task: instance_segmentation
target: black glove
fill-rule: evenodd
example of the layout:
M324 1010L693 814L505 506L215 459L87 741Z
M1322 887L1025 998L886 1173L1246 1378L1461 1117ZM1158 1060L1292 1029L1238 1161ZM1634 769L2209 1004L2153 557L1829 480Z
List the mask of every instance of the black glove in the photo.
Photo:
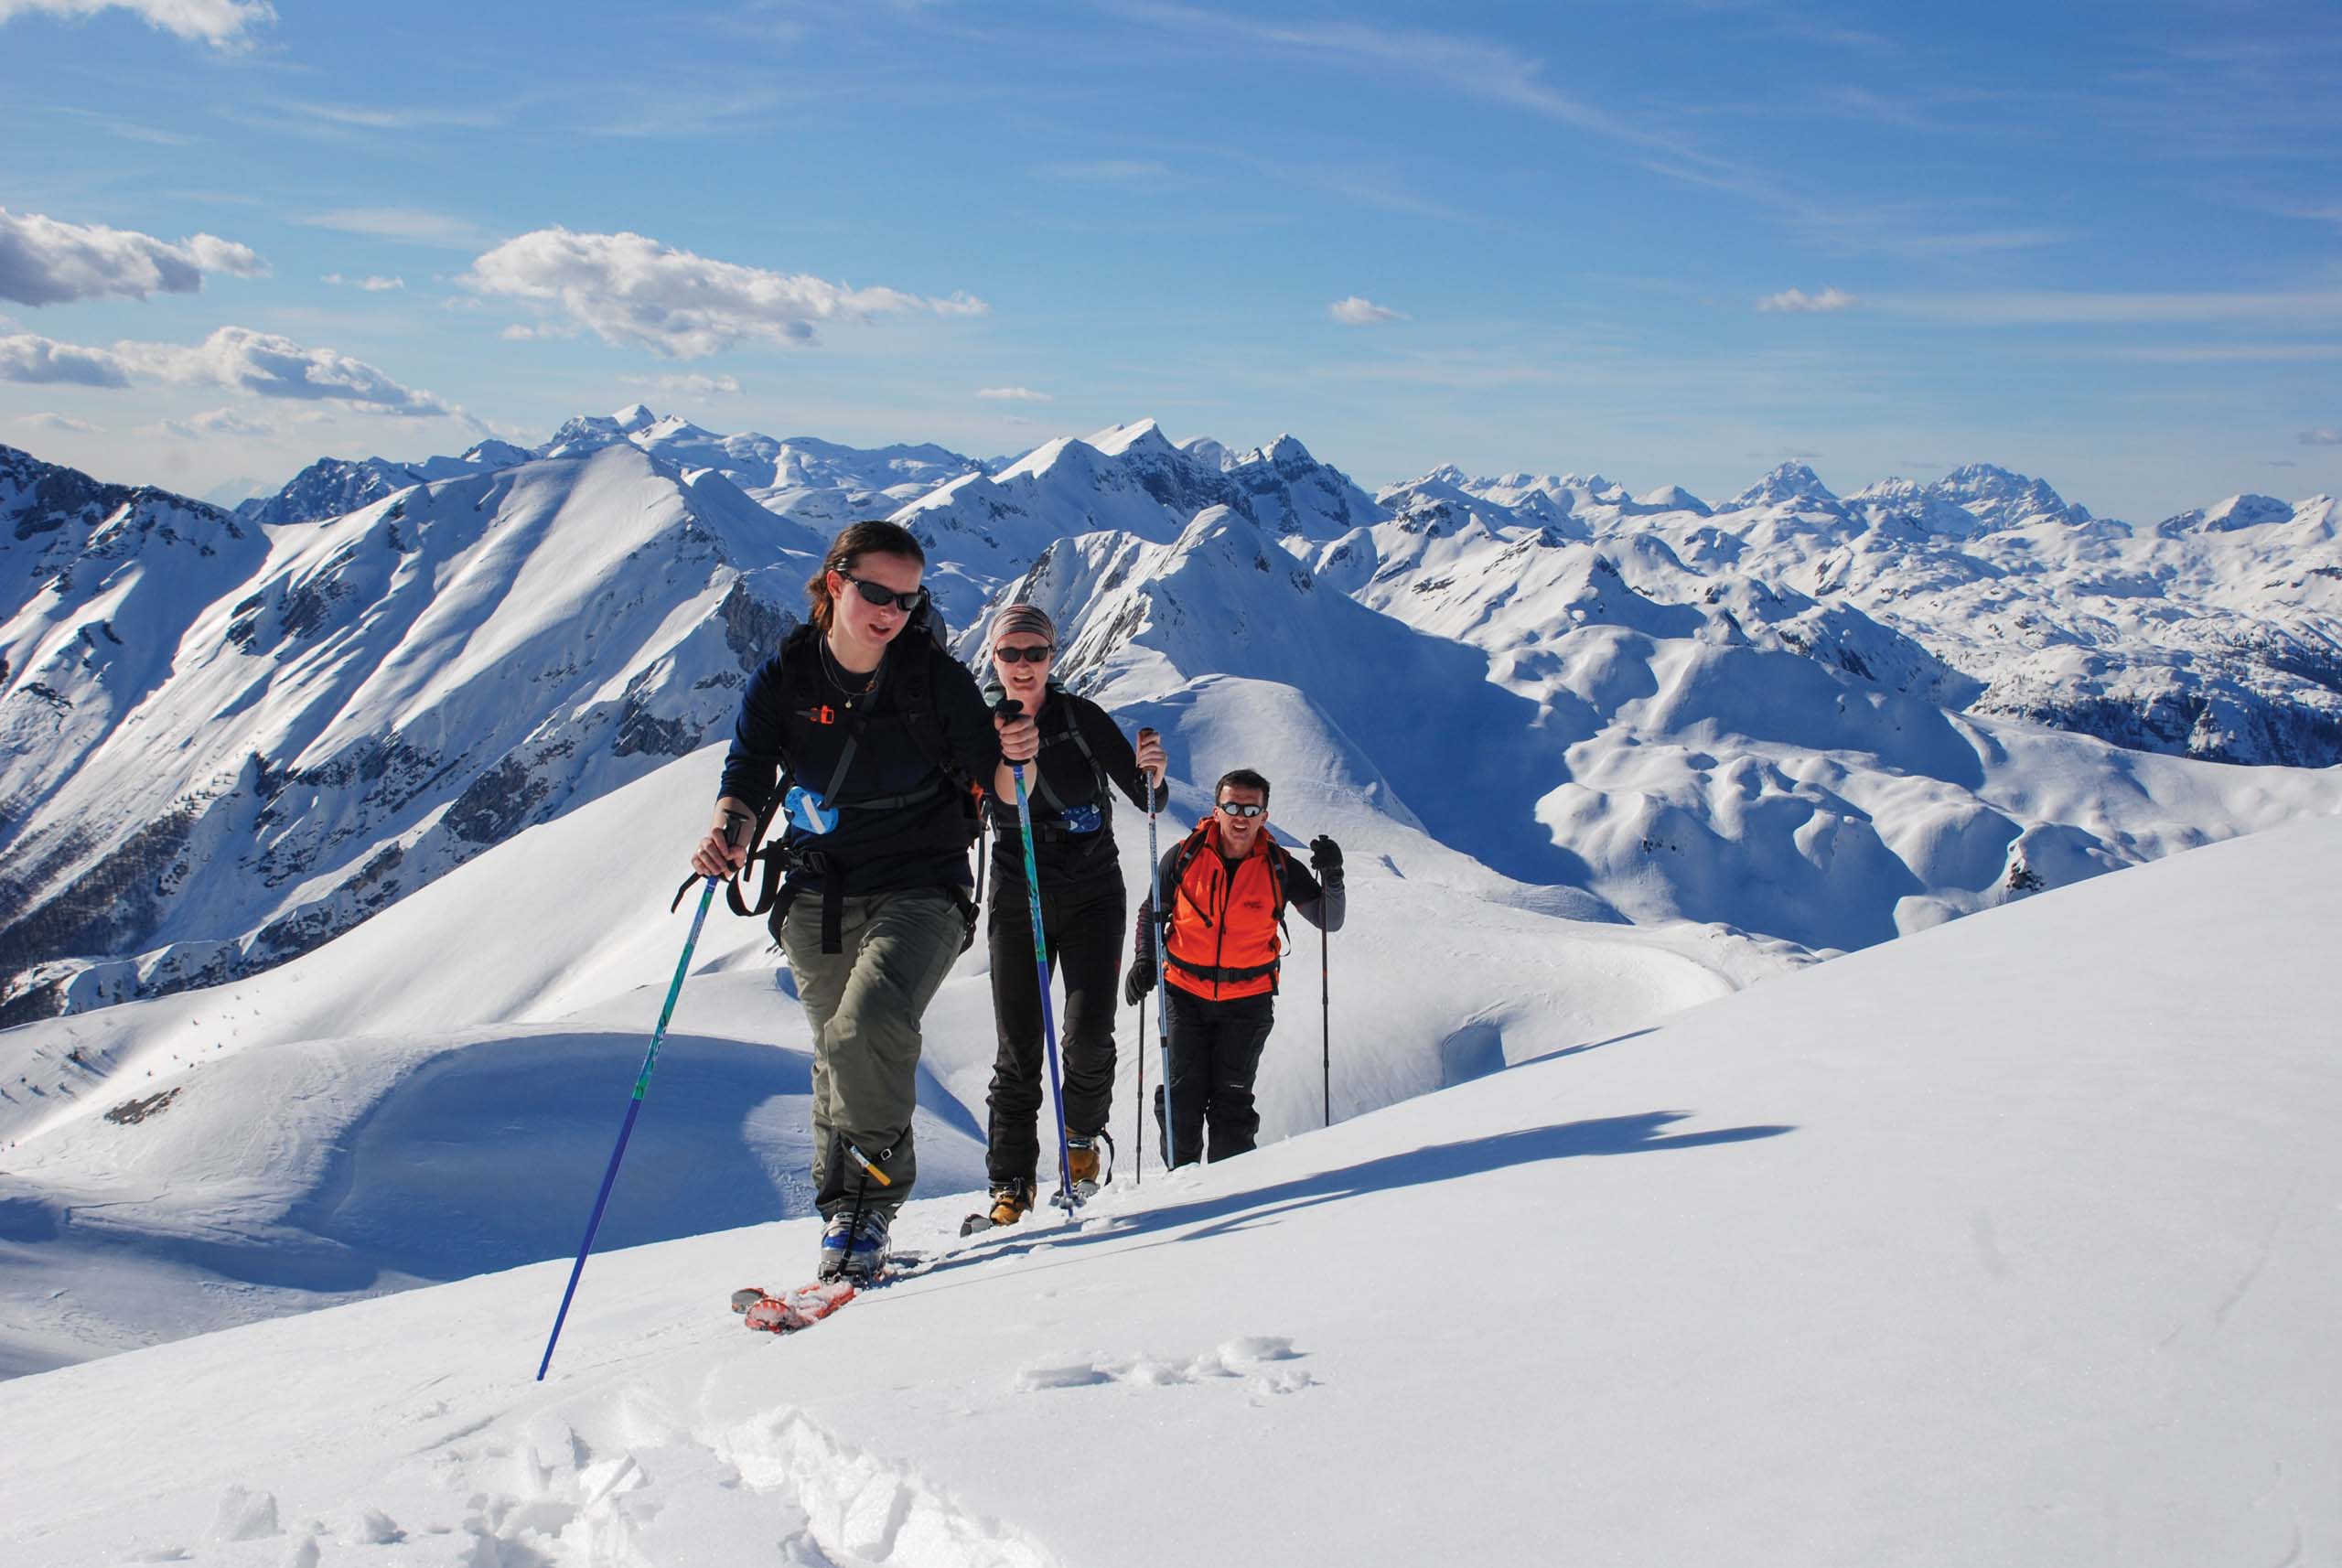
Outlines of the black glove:
M1155 967L1152 961L1144 957L1133 960L1125 976L1123 983L1123 995L1127 1004L1135 1006L1155 988L1157 978Z
M1322 874L1338 875L1342 871L1343 856L1340 847L1330 836L1319 835L1312 840L1309 845L1310 864L1313 869Z

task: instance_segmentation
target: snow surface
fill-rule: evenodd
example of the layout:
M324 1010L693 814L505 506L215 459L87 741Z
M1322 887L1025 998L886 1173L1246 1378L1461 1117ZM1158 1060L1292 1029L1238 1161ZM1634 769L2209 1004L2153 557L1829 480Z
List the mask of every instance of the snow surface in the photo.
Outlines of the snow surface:
M21 1371L573 1251L583 1217L553 1195L595 1188L681 943L684 917L658 918L676 886L675 843L703 819L721 754L712 747L482 855L317 951L250 979L21 1027L0 1044L0 1372ZM1370 811L1305 807L1299 795L1273 818L1290 838L1331 828L1349 845L1356 914L1326 956L1351 1043L1335 1092L1341 1115L1385 1105L1597 1033L1625 1030L1800 962L1798 950L1713 929L1588 926L1558 918L1541 897ZM667 1127L612 1208L613 1240L667 1239L773 1215L807 1213L809 1033L762 927L717 910L708 923L654 1088ZM994 1041L982 944L965 956L927 1015L919 1132L923 1190L965 1192L983 1183L982 1128ZM1322 1110L1311 943L1297 951L1261 1103L1270 1137L1315 1124ZM1145 828L1124 814L1118 832L1128 885L1143 885ZM1140 1069L1135 1015L1124 1014L1118 1121ZM1176 746L1231 722L1208 696L1190 723L1165 722ZM165 1094L168 1101L134 1123L108 1119ZM1180 784L1174 811L1200 810L1201 789ZM1446 981L1425 988L1411 971L1433 963Z
M531 1380L568 1264L562 1260L140 1350L0 1385L0 1558L11 1563L1059 1564L1273 1562L1855 1564L2332 1563L2342 1555L2342 1074L2323 961L2342 910L2342 822L2322 822L2193 851L1865 950L1629 1031L1551 1027L1531 1059L1213 1167L1116 1184L1079 1221L953 1241L962 1199L914 1203L898 1231L935 1266L791 1340L745 1335L722 1304L733 1286L800 1279L814 1239L798 1220L597 1255L543 1385ZM644 1112L634 1158L700 1132L660 1079ZM665 1072L702 1057L690 990ZM1338 1072L1351 1074L1363 1006L1340 1014ZM1308 1053L1280 1032L1276 1071Z

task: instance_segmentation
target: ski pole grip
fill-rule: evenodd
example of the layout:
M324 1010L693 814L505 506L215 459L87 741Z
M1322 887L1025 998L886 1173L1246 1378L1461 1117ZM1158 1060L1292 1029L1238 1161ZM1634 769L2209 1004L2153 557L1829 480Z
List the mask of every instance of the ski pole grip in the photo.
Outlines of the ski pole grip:
M994 705L993 711L997 717L1012 720L1021 717L1023 713L1022 704L1016 698L1003 695Z

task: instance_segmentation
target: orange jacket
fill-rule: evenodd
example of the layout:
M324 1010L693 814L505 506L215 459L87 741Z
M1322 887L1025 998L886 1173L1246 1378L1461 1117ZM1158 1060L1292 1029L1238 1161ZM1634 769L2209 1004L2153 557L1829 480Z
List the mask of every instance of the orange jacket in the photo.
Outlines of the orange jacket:
M1188 855L1176 887L1169 891L1172 917L1166 945L1165 981L1206 1001L1226 1001L1275 991L1280 950L1280 921L1284 912L1284 852L1263 831L1231 876L1222 855L1217 817L1207 817L1188 842L1171 853ZM1190 854L1197 837L1202 842Z

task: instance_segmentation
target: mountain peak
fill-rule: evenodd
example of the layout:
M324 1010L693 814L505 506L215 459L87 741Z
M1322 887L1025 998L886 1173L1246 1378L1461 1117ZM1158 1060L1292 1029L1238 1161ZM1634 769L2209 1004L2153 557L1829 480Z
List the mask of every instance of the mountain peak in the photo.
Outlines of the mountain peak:
M1108 456L1122 456L1138 453L1159 456L1175 454L1178 451L1163 433L1157 422L1152 418L1144 418L1131 424L1107 427L1086 438L1085 444Z
M1726 505L1727 510L1741 510L1799 503L1804 503L1837 510L1841 502L1809 466L1798 460L1784 461L1756 485L1734 497Z

